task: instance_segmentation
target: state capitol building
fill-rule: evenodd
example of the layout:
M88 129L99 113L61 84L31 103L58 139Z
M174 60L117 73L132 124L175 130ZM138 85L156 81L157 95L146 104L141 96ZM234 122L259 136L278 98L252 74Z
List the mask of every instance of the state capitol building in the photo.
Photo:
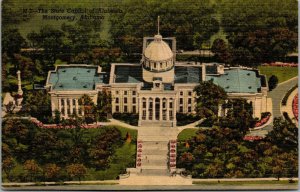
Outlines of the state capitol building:
M262 112L267 112L267 94L268 88L265 76L260 74L257 69L241 67L226 67L222 64L214 63L176 62L176 40L174 37L168 38L163 38L159 33L153 37L144 37L143 42L143 52L140 63L112 63L110 73L103 72L101 67L91 65L79 64L57 65L54 71L49 71L46 84L51 96L51 104L53 115L55 110L60 111L62 118L67 118L72 114L76 112L79 116L83 116L84 112L78 104L78 99L84 94L89 95L96 104L98 91L109 90L112 96L112 113L132 113L139 114L139 126L144 126L151 125L176 127L176 113L195 113L196 101L193 89L202 82L211 80L216 84L222 87L227 93L229 98L243 98L252 103L253 109L253 116L260 118ZM219 106L219 116L225 115L226 111Z

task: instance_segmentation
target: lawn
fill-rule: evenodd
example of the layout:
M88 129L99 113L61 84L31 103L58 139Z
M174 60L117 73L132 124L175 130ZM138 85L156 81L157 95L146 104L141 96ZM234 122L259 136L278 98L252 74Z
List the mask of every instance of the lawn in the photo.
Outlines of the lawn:
M136 145L134 142L129 143L127 142L120 148L118 148L114 154L111 159L111 163L109 168L105 170L99 171L94 170L96 169L89 169L88 173L84 180L109 180L116 179L120 173L124 172L126 168L135 166Z
M198 131L198 129L192 128L187 128L189 129L185 129L179 133L178 138L177 136L178 141L184 141L191 138L191 137L195 136L197 131Z
M298 75L298 68L294 67L283 67L265 66L259 66L258 68L260 71L260 73L266 75L268 79L272 76L270 75L274 75L278 77L279 83L283 82L289 79Z

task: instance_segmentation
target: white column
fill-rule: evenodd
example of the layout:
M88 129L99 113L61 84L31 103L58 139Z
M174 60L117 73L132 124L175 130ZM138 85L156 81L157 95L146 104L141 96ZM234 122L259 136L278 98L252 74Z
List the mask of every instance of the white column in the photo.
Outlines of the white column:
M173 122L174 122L173 126L175 126L176 120L176 106L177 102L176 98L173 98Z
M79 114L78 111L79 113L78 104L78 99L75 99L75 105L76 115L80 115Z
M20 70L17 71L18 83L18 95L23 95L23 92L21 86L21 74Z
M155 102L156 98L154 98L153 101L153 112L152 110L153 114L153 120L156 120L155 113L155 104L156 100Z
M149 99L147 96L146 101L146 120L149 120Z
M142 102L142 98L138 98L138 105L137 105L139 108L139 121L143 120L142 119L142 105L143 107Z
M73 98L72 98L68 101L70 101L70 113L73 114Z
M68 117L67 110L67 99L62 100L64 101L64 109L65 117Z
M61 98L58 98L58 109L61 114Z
M170 121L168 120L170 120L169 113L169 98L167 98L166 109L166 120Z
M163 115L162 112L163 112L162 107L163 98L160 98L160 109L159 113L160 111L159 118L161 122L162 120Z

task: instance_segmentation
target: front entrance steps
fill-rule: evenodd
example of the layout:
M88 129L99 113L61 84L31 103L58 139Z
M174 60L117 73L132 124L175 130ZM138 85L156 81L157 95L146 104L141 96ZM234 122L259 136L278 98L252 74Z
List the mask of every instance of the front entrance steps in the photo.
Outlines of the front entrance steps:
M158 120L156 121L139 120L139 126L144 127L154 127L152 126L159 127L176 127L176 120L172 121L158 121Z

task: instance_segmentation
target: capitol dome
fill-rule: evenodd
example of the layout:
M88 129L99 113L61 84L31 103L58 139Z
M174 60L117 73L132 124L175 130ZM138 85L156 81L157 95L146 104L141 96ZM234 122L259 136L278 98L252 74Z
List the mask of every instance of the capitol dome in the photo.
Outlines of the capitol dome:
M167 43L165 42L160 34L158 34L154 36L154 40L146 47L144 52L143 67L146 70L154 72L162 72L170 70L174 67L174 55L171 49Z
M169 60L173 58L173 53L168 44L162 40L162 36L160 35L155 35L154 37L154 41L151 42L146 48L144 54L147 60L154 61L162 61Z

